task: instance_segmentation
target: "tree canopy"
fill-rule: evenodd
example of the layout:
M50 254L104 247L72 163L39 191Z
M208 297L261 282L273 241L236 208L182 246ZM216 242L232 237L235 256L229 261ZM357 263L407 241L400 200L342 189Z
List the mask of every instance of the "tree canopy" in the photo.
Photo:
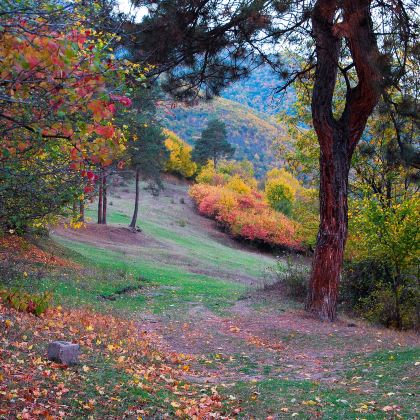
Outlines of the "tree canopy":
M193 150L192 156L193 160L200 164L205 164L210 159L212 160L215 166L217 166L218 161L223 158L228 158L232 157L235 151L235 148L231 146L227 140L227 135L226 126L224 122L216 119L212 119L207 123L207 127L203 130L199 139L197 140Z

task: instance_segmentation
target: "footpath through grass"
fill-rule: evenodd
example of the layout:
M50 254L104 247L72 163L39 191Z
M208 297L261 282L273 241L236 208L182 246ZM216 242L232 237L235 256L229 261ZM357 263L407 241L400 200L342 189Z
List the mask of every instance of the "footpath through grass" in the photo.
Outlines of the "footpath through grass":
M281 373L287 366L282 366L278 359L273 359L273 366L265 365L263 370L257 368L261 361L257 352L241 347L246 353L218 356L215 349L214 356L222 369L242 372L239 380L235 381L223 379L215 386L219 395L229 403L224 409L238 417L248 418L251 414L257 419L272 415L276 418L323 418L327 419L396 418L413 419L417 410L417 375L420 353L418 348L406 348L386 349L367 355L360 351L367 338L357 337L358 346L341 361L334 381L304 380L288 377ZM167 319L195 322L186 315L193 305L199 304L216 314L229 317L231 307L250 289L240 284L185 272L178 267L165 265L157 267L148 261L138 261L133 256L61 239L60 244L65 247L74 260L88 268L77 275L69 272L67 276L53 276L39 280L35 288L39 290L53 290L57 300L71 306L89 306L102 313L112 312L130 317L152 312L165 323ZM338 348L350 345L339 335L330 335L322 345L319 350L331 351L330 347ZM307 351L312 353L311 340L299 341L299 332L289 331L302 355ZM210 356L204 353L198 360L204 370L193 373L198 363L192 361L191 374L201 383L200 376L206 375L206 364ZM157 398L156 405L165 406L165 402L157 396L148 395L148 404L153 406L153 398ZM256 310L256 317L268 309L261 304ZM131 380L116 375L124 384ZM313 342L323 341L314 334ZM334 370L335 361L331 358L331 369ZM108 370L107 364L101 364L101 369ZM201 328L209 328L203 323ZM129 399L135 398L130 394Z
M240 284L186 272L175 266L154 266L148 261L138 261L132 256L66 240L60 239L65 254L82 266L79 270L69 269L48 270L41 265L26 266L26 287L32 291L53 291L56 303L72 308L69 313L59 311L39 319L2 309L1 354L5 359L2 374L0 414L12 414L24 419L27 412L34 418L40 418L48 413L70 415L74 418L121 418L135 415L150 418L166 414L170 417L191 418L201 404L206 419L211 415L244 418L309 418L342 419L399 418L414 419L417 413L418 365L420 354L418 348L384 349L368 355L356 348L342 360L334 381L300 380L280 373L288 367L280 361L292 347L273 353L263 347L256 352L240 343L240 336L235 336L242 353L218 355L217 347L213 355L221 367L226 362L225 372L243 372L237 381L234 375L214 383L203 385L202 380L208 374L206 364L210 355L169 354L159 348L159 341L153 341L152 336L136 337L135 324L127 324L119 317L136 319L143 314L152 313L163 322L168 319L194 321L185 318L192 305L199 304L211 312L229 319L231 309L248 288ZM70 339L82 345L82 365L65 370L45 360L45 343L56 338ZM280 356L272 360L272 370L268 362L256 377L246 374L259 367L261 352ZM336 348L348 345L339 335L330 339ZM312 351L309 341L298 350L302 356ZM270 315L263 306L259 306L254 316ZM22 366L26 366L26 377L30 383L19 374ZM201 329L210 327L203 321ZM331 370L336 361L331 358ZM32 404L26 402L29 394ZM41 409L44 403L50 407Z

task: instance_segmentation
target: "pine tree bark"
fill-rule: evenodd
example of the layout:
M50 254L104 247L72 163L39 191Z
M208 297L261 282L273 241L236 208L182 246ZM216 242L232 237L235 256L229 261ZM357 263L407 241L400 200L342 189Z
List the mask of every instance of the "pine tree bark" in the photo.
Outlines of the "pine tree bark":
M312 113L314 126L320 146L320 225L309 284L306 308L317 315L320 319L333 321L336 317L336 308L340 276L348 227L348 177L351 159L355 148L362 134L368 119L379 99L381 84L381 74L379 68L379 55L370 15L370 0L317 0L312 13L312 26L316 44L317 63L312 101ZM358 84L352 88L347 78L347 95L343 113L338 120L333 114L333 104L334 92L339 66L339 58L342 38L346 38L357 74ZM340 2L343 12L343 22L335 23L335 17Z
M135 203L134 210L131 222L129 226L130 228L135 229L136 227L138 214L139 200L139 189L140 173L139 168L136 168L135 192Z
M347 153L346 148L340 147L346 144L342 131L336 130L331 139L323 133L319 137L323 144L320 161L320 225L313 262L309 288L307 309L316 313L322 320L334 320L336 316L336 308L340 275L348 229L348 177L351 157Z

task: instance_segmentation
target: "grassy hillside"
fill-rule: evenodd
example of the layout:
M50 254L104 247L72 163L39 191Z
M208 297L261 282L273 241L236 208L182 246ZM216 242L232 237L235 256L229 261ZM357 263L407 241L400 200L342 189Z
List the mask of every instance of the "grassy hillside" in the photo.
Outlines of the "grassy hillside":
M192 108L180 105L172 110L170 115L165 114L164 125L192 145L200 135L209 118L219 118L227 123L228 141L237 147L235 158L240 159L248 159L252 161L256 169L257 174L261 175L275 162L270 146L272 141L285 133L284 129L281 125L276 123L273 117L254 110L247 106L231 100L218 97L209 102L202 102Z
M187 192L189 185L183 183L177 184L165 182L165 188L158 197L151 196L149 192L142 190L140 201L138 225L143 229L140 235L131 235L125 228L130 223L134 202L134 188L133 184L115 189L110 199L108 220L115 228L103 226L88 226L88 229L77 231L59 229L58 233L70 240L77 239L93 245L99 245L115 252L120 252L139 263L169 267L179 267L184 272L195 273L231 281L250 284L263 283L266 268L274 264L273 257L244 249L228 236L217 229L214 221L201 217L196 213L194 205ZM94 221L96 213L95 205L86 213Z

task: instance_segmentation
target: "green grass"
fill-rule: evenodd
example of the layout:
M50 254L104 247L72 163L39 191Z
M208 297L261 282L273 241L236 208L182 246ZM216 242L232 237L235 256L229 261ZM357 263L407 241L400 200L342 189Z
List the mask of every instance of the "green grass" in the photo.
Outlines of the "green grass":
M164 203L164 208L156 212L154 208L156 200L145 192L140 203L140 207L138 224L146 235L160 242L163 248L154 246L144 247L138 253L139 257L150 260L159 255L163 258L170 259L180 257L191 264L205 269L222 271L230 274L233 278L239 274L254 279L255 283L263 283L266 278L266 270L275 263L274 258L240 249L235 249L228 245L216 240L208 233L197 225L191 224L187 221L186 225L178 223L189 214L184 214L185 207L174 204L166 197L162 196L158 199L160 203ZM115 224L127 226L131 220L132 202L120 199L112 198L113 205L108 207L108 224ZM92 221L96 220L96 205L87 210L86 214ZM134 253L137 251L132 248L129 252Z
M366 358L361 355L359 361L353 361L354 367L348 370L346 375L347 379L331 385L307 380L299 381L271 378L260 381L248 382L239 382L226 391L242 401L245 413L251 413L257 418L263 418L271 413L276 413L285 418L290 418L292 414L296 413L295 418L302 419L321 417L327 419L353 419L394 418L392 414L397 414L406 419L414 419L417 412L417 400L416 393L420 384L415 374L415 363L420 357L420 349L410 348L398 352L390 351L380 351ZM395 411L384 411L383 408L395 406Z
M204 263L228 270L238 270L251 276L261 277L268 265L266 260L257 255L235 249L217 242L208 238L204 238L199 236L194 236L188 232L184 235L179 235L173 230L160 226L153 222L143 220L138 223L144 232L157 239L162 240L177 246L189 255Z
M97 272L92 275L88 273L82 276L54 277L48 277L41 280L36 287L40 290L50 290L59 298L65 299L66 303L91 305L105 311L112 308L128 311L135 311L147 309L157 313L167 310L179 309L187 307L193 302L198 302L211 309L222 309L232 304L247 289L243 285L192 273L188 273L175 266L157 266L148 261L137 260L132 256L125 256L119 252L105 250L88 245L66 240L59 239L60 243L79 254L78 261L88 266L96 268ZM127 286L140 287L136 293L130 294L123 294L117 297L115 301L100 300L100 295L111 295Z

